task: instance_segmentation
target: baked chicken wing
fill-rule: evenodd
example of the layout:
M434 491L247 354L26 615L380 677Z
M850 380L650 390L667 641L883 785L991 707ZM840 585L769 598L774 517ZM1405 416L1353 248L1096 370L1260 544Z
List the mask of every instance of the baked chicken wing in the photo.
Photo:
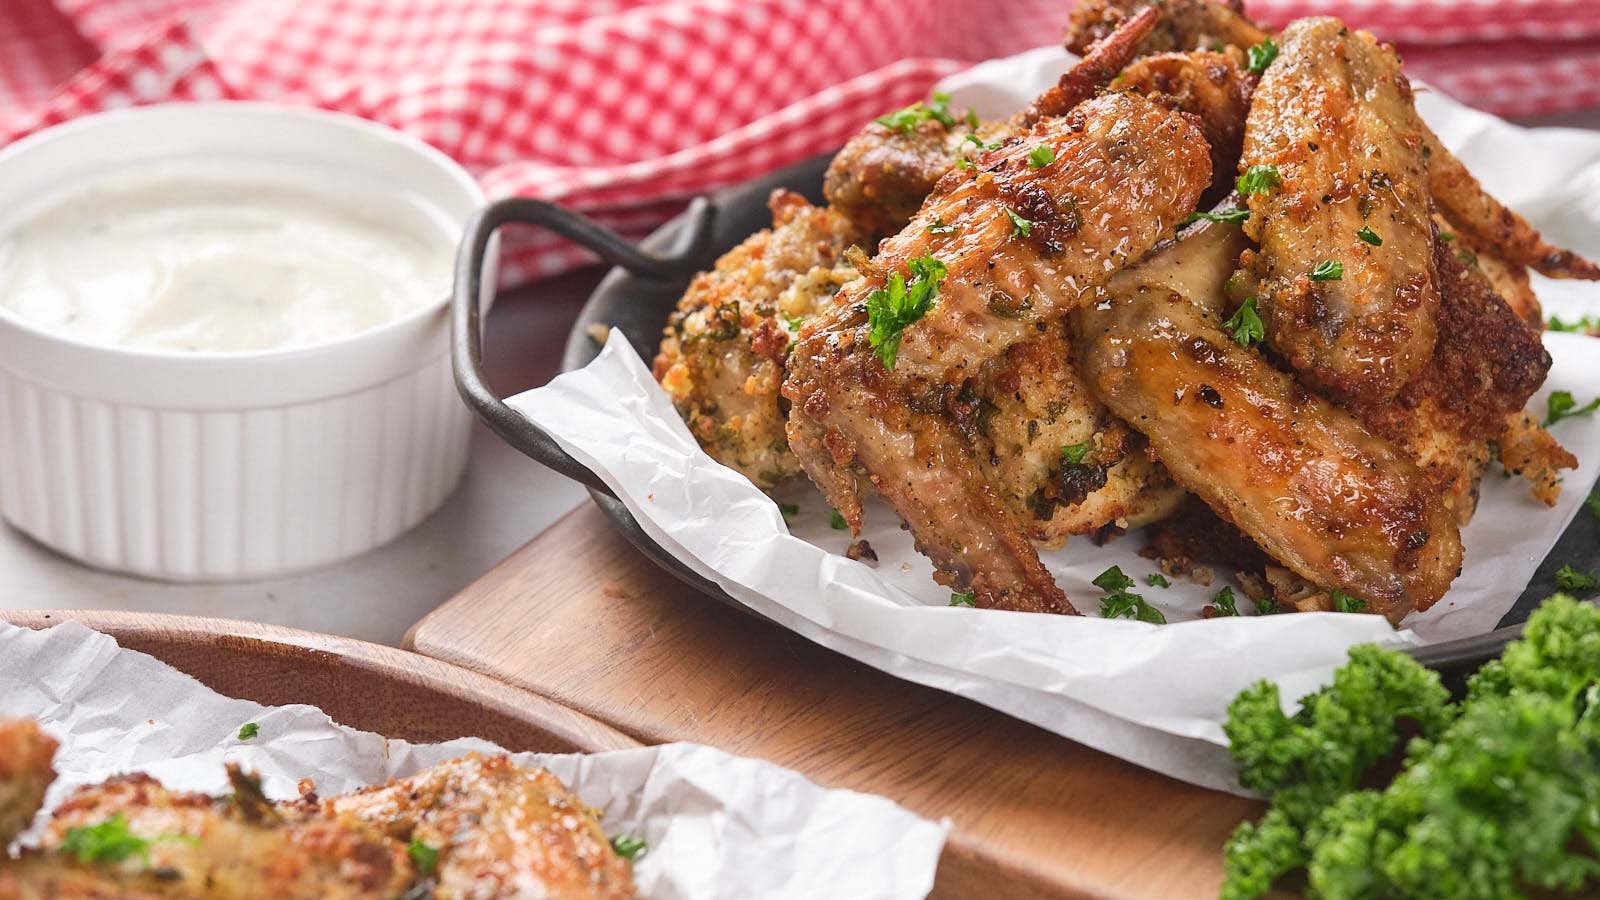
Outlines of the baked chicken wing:
M1107 302L1079 310L1078 360L1091 386L1110 409L1144 434L1176 479L1256 542L1267 554L1314 584L1346 591L1396 621L1413 610L1427 608L1447 590L1459 567L1463 552L1454 516L1411 459L1388 442L1366 431L1358 420L1273 367L1262 355L1241 345L1221 328L1216 311L1226 275L1208 285L1180 255L1216 248L1213 274L1233 255L1229 240L1192 236L1111 280ZM1213 225L1204 231L1224 236L1231 226Z
M27 827L42 804L45 793L55 776L52 764L58 742L41 731L33 720L0 720L0 856L4 855L4 849Z
M1142 255L1184 220L1210 182L1209 146L1190 118L1134 96L1110 94L1085 102L1064 117L1042 120L1020 139L980 156L974 170L949 172L905 231L884 241L865 278L844 288L838 305L803 327L783 390L792 404L788 436L806 471L855 531L860 524L859 474L901 514L948 584L972 589L980 605L1055 612L1071 611L1063 595L978 468L973 449L949 414L947 404L986 362L1047 329L1050 319L1096 299L1096 291L1117 269ZM908 296L928 301L914 321L892 322ZM1048 155L1049 164L1029 164Z

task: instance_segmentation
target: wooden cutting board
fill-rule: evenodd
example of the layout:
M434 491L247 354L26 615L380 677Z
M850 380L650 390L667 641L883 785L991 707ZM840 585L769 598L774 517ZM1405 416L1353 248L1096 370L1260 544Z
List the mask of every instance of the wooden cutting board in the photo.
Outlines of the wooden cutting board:
M1129 764L961 698L898 680L695 592L653 565L613 530L597 508L585 504L411 629L406 644L420 653L511 682L592 716L648 743L693 740L794 768L822 784L882 794L930 819L949 818L954 826L938 871L937 896L1191 898L1214 896L1221 877L1220 847L1237 823L1261 809L1252 801L1184 784Z

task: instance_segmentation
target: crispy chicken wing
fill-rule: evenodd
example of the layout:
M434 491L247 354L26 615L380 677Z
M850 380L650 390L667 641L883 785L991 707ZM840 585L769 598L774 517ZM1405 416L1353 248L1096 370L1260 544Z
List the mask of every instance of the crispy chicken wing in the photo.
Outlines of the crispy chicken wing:
M1134 90L1167 106L1195 115L1211 148L1214 187L1202 200L1202 205L1210 205L1231 191L1234 186L1236 166L1241 155L1245 125L1256 80L1241 64L1238 51L1227 52L1165 53L1141 58L1128 65L1110 85L1113 90Z
M888 235L900 231L915 214L941 177L960 163L977 155L982 146L1008 141L1043 117L1063 115L1107 84L1134 58L1139 41L1155 23L1156 15L1152 12L1126 22L1091 50L1025 110L1006 122L976 124L966 119L928 117L908 128L873 121L851 139L832 160L824 178L824 195L832 208L850 220L863 235Z
M741 472L759 487L770 488L801 471L784 433L786 414L778 393L784 373L784 362L798 324L831 305L840 287L857 276L843 255L861 236L845 218L825 208L814 208L797 194L779 189L770 198L774 227L757 233L719 259L714 269L696 277L668 321L653 370L695 437L714 459Z
M869 276L844 288L839 304L803 327L783 390L792 403L789 438L807 472L855 530L860 523L857 471L896 508L948 583L972 588L980 606L1070 612L1064 597L976 464L972 448L948 413L948 403L983 364L1048 327L1047 320L1086 302L1115 270L1140 256L1184 219L1210 181L1209 147L1190 118L1134 96L1113 94L1088 101L1063 118L1042 120L1025 137L981 156L974 172L950 172L905 231L883 242ZM947 266L930 309L896 338L898 354L891 370L876 351L868 308L871 294L923 256ZM1028 157L1037 146L1050 147L1051 163L1031 168ZM937 220L952 229L935 235L928 230Z
M1434 238L1418 118L1397 59L1365 33L1350 31L1334 18L1300 19L1284 29L1280 55L1260 81L1248 118L1241 168L1263 167L1263 189L1248 198L1252 215L1245 228L1261 247L1243 266L1266 326L1266 342L1311 384L1337 400L1381 401L1394 395L1432 360L1439 296L1432 249Z
M360 820L401 841L418 840L439 851L433 896L441 900L483 897L633 898L631 865L612 848L594 815L557 778L544 769L519 767L506 756L471 755L430 768L414 776L319 802L308 798L295 806L314 806L324 817Z
M1434 251L1442 297L1438 321L1438 344L1430 364L1392 398L1383 402L1353 403L1350 408L1373 433L1386 437L1407 452L1437 486L1463 525L1474 512L1476 484L1492 455L1490 446L1508 427L1546 377L1552 361L1535 330L1524 324L1481 274L1458 259L1448 243L1440 242Z
M1126 530L1156 521L1175 510L1186 495L1147 449L1142 437L1111 415L1093 396L1072 365L1071 343L1063 321L1055 321L1041 336L1016 344L986 365L972 384L976 401L956 419L971 440L980 471L994 486L1005 506L1039 548L1060 548L1071 535L1102 536L1107 528Z
M1259 43L1269 35L1243 15L1240 0L1092 0L1078 0L1071 14L1066 45L1069 50L1079 54L1117 29L1131 17L1149 8L1159 12L1159 19L1149 35L1141 40L1138 51L1141 55L1173 51L1217 50L1229 45L1246 48Z
M1454 516L1411 460L1384 440L1367 432L1355 418L1307 390L1221 330L1212 310L1224 291L1219 279L1207 290L1189 269L1160 253L1113 279L1107 302L1078 311L1078 361L1091 387L1108 407L1144 434L1176 479L1257 542L1268 554L1308 580L1367 600L1373 609L1396 621L1414 609L1425 609L1445 593L1460 566L1462 549ZM1216 241L1218 264L1230 258L1226 241Z
M1600 280L1600 267L1570 251L1549 244L1531 224L1487 193L1463 163L1445 148L1434 133L1424 124L1419 131L1429 163L1429 189L1440 210L1475 244L1492 250L1495 256L1511 264L1528 267L1554 278Z
M42 804L46 790L56 777L52 764L58 742L42 732L33 720L0 720L0 856L4 856L4 850L28 825Z
M27 851L16 864L0 867L0 899L27 900L31 898L147 896L197 898L390 898L399 896L417 879L406 848L353 818L313 818L286 822L273 813L253 783L235 774L235 784L242 792L226 798L169 791L147 775L127 775L80 789L54 810L39 851ZM108 827L131 838L130 851L81 862L68 842L76 830Z

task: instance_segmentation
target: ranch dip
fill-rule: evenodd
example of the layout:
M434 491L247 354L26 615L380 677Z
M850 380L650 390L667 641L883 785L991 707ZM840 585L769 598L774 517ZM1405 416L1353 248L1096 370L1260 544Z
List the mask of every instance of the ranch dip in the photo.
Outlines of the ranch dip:
M291 178L267 168L219 172L197 165L117 172L40 201L0 227L0 307L44 330L83 341L145 350L196 353L232 353L300 348L351 336L441 302L450 289L454 237L439 217L393 188L359 185L359 177L312 184L302 172Z

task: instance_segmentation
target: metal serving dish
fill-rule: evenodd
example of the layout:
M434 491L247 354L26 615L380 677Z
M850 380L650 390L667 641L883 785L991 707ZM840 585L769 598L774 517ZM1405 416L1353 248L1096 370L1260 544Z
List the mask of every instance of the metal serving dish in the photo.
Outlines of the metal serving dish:
M509 199L490 205L469 222L458 260L452 314L452 344L455 378L462 396L494 431L523 453L588 487L596 503L631 542L663 568L707 594L742 610L749 610L654 542L596 474L565 453L550 437L500 400L485 384L481 363L481 338L478 305L483 257L495 230L506 223L522 223L546 228L590 249L615 266L593 292L570 331L562 361L562 372L584 367L599 353L599 345L587 334L590 324L619 328L645 360L654 357L666 319L694 274L757 230L771 225L766 200L773 188L786 187L820 203L822 174L830 157L811 158L762 178L698 199L685 211L636 245L580 216L539 200ZM1521 624L1540 601L1555 592L1554 573L1564 563L1593 568L1600 560L1600 520L1581 513L1564 533L1496 630L1476 637L1441 643L1413 651L1416 658L1458 682L1521 633Z

